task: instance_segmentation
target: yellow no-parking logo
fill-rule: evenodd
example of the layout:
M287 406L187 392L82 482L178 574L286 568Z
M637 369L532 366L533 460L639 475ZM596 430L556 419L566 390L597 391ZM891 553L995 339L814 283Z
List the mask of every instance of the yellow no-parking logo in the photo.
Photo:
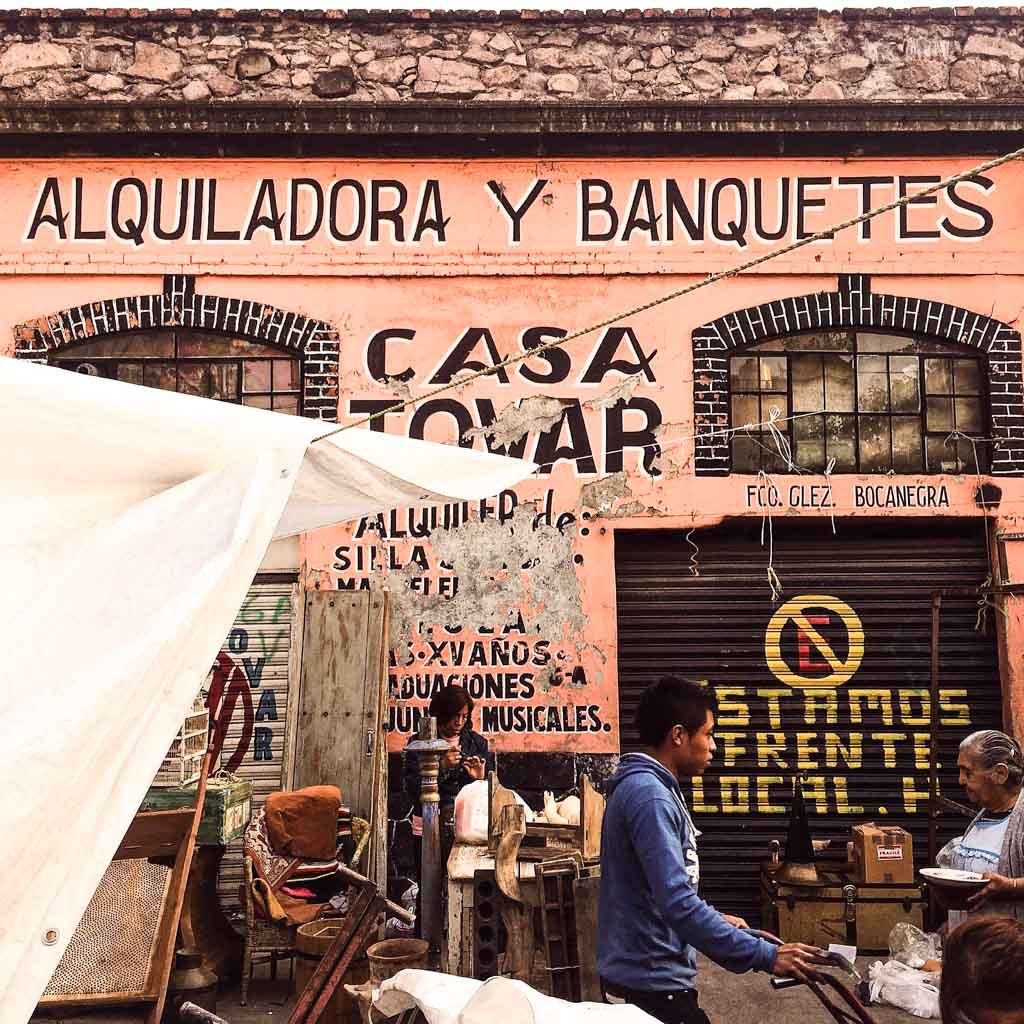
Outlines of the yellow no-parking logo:
M860 667L864 653L864 632L860 618L847 603L833 596L811 594L797 596L783 604L770 619L765 636L765 657L769 669L779 680L790 687L811 689L836 688L846 683ZM828 675L803 675L782 657L781 644L783 630L792 621L797 630L802 650L813 651L818 661L812 664L801 655L797 668L807 671L809 666L831 669ZM831 644L815 626L822 624L822 617L811 612L821 608L839 617L846 629L848 641L846 656L842 659Z

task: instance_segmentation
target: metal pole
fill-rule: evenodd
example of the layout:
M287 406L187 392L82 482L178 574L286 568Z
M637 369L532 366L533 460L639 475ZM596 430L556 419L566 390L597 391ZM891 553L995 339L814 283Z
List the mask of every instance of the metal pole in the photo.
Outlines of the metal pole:
M928 813L928 866L935 866L938 849L938 820L940 813L938 786L938 746L940 685L940 638L942 591L936 591L932 593L931 614L931 661L929 719L929 790ZM935 927L937 908L934 890L929 886L928 913L930 927Z
M929 727L929 818L928 849L929 865L934 865L938 850L937 845L937 835L939 810L938 799L938 744L940 685L940 631L942 596L940 590L932 593L931 614L931 661Z
M422 844L420 890L421 917L419 934L428 942L432 953L440 952L443 933L442 924L442 898L443 868L441 862L440 812L438 785L439 757L450 748L446 741L437 737L437 720L426 715L421 721L418 738L407 746L408 752L416 754L419 759L421 812L422 818Z

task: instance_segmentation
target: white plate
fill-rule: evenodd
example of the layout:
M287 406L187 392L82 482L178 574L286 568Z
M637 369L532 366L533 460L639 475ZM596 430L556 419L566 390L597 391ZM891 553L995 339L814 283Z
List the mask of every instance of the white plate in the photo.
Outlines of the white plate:
M987 880L978 873L945 868L923 868L919 873L927 880L941 886L947 886L961 888L978 888L987 884Z

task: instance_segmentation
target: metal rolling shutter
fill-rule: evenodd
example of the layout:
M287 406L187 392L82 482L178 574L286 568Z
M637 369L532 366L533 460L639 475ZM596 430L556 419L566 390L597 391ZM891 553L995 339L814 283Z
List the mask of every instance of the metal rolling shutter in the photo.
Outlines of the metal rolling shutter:
M253 811L259 808L269 793L286 788L292 737L288 733L290 683L293 670L292 658L296 618L294 606L295 576L290 573L270 576L257 576L221 649L221 655L241 669L248 689L249 702L239 695L230 719L218 767L251 780L254 786ZM238 840L228 846L218 875L218 892L225 912L240 910L238 892L242 877L242 841Z
M821 780L828 807L808 800L814 838L848 838L851 823L873 819L902 825L914 834L915 860L923 867L927 850L927 818L924 800L909 814L903 782L927 793L927 745L915 752L914 734L927 733L927 703L900 690L928 690L930 679L931 592L938 588L979 585L989 575L982 525L920 520L906 525L839 521L833 537L829 523L774 520L774 565L784 589L779 604L773 605L766 575L768 551L759 544L759 519L691 534L697 554L680 531L629 531L616 534L617 599L622 750L637 749L632 722L642 688L662 674L676 674L733 689L719 718L717 754L703 784L705 811L697 800L697 826L701 829L702 893L718 907L757 920L759 868L772 838L785 839L793 769L802 748L808 774ZM801 595L827 595L847 604L864 625L864 656L853 677L833 690L838 704L835 723L827 723L827 709L808 714L803 690L791 688L772 673L766 657L765 631L777 607ZM1001 726L1001 701L992 609L985 633L975 630L978 608L975 598L944 598L941 637L941 689L966 691L966 696L949 695L939 740L941 792L962 801L955 764L957 744L972 729ZM807 678L833 673L827 662L830 651L840 664L850 665L849 632L837 611L810 609L827 649L818 647L790 620L780 633L781 660ZM855 745L851 733L861 734L862 765L852 769L833 743L826 757L826 732ZM758 733L783 733L782 769ZM838 787L846 783L848 807L863 806L863 813L839 813ZM773 728L771 703L758 689L783 690ZM724 735L729 734L734 763L726 765ZM943 843L958 822L946 817ZM858 690L878 691L872 698L852 698ZM783 776L785 784L764 781Z

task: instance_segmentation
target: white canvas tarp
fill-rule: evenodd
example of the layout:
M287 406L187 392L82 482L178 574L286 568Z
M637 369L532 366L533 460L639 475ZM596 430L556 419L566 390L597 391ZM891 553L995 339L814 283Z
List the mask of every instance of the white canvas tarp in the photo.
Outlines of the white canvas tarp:
M428 971L409 969L384 982L371 1012L371 1020L378 1021L416 1007L421 1011L428 1024L575 1024L655 1024L655 1019L636 1007L629 1005L609 1005L598 1003L573 1003L544 995L522 982L500 977L481 982Z
M0 358L0 712L4 745L0 773L0 1022L22 1024L28 1019L214 658L271 540L395 507L489 496L519 481L534 468L526 463L453 447L406 440L360 428L311 444L330 424L77 375L63 370Z

